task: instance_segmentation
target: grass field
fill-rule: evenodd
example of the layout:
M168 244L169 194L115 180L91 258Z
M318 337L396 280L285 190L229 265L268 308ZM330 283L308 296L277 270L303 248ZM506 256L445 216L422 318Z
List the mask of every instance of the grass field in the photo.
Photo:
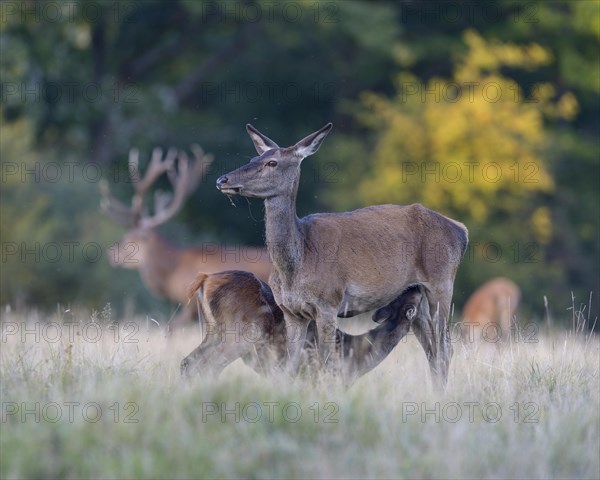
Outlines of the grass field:
M0 374L2 411L0 449L2 478L478 478L600 478L600 343L596 337L568 332L529 335L501 351L490 345L475 347L455 343L448 390L442 394L431 387L425 357L412 334L393 351L386 361L345 392L323 382L317 386L259 377L239 361L227 368L218 379L198 378L188 383L181 382L178 362L199 343L196 331L168 342L153 324L121 322L121 329L109 329L101 314L94 317L100 323L66 322L78 316L68 312L49 318L3 312Z

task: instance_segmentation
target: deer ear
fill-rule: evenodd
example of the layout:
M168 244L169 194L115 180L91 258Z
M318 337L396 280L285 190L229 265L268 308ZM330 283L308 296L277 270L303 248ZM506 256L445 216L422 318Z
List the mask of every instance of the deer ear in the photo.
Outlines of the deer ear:
M332 123L328 123L323 127L319 130L309 135L300 141L292 148L295 153L302 158L309 156L317 152L321 144L332 128L333 127Z
M271 149L278 148L280 147L273 141L261 133L255 128L251 124L247 124L246 129L251 138L258 153L261 155L265 152Z

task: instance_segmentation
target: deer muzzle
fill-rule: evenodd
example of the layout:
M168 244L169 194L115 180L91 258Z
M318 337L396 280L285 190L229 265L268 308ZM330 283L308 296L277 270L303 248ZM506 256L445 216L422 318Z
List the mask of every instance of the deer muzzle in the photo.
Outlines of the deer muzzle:
M217 179L216 184L217 189L223 193L228 195L232 195L241 193L242 187L238 185L237 186L232 184L227 176L223 175Z

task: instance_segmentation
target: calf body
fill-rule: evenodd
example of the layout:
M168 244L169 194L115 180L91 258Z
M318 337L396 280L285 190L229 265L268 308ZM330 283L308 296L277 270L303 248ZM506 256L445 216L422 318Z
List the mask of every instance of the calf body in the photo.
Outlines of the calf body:
M203 371L210 371L216 375L230 363L240 358L259 373L264 374L278 370L285 365L291 344L295 342L302 342L303 358L305 363L314 357L314 337L305 337L287 329L281 309L277 305L269 286L251 273L240 271L230 271L213 274L200 274L190 288L190 296L197 299L200 318L207 330L206 340L182 361L181 370L184 376ZM336 328L335 335L335 348L342 360L344 381L347 386L382 362L403 337L407 335L413 320L419 313L427 311L428 307L422 287L416 286L409 289L388 305L376 311L373 319L381 324L362 335L350 335ZM315 328L308 328L313 333Z

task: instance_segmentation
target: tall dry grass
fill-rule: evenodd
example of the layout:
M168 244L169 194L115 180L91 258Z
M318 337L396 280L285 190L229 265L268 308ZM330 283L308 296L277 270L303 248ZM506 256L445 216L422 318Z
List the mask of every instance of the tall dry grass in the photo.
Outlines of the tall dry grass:
M600 478L600 422L599 339L578 331L528 335L502 350L488 344L476 346L456 343L448 388L443 394L431 386L425 355L411 334L383 363L345 392L321 379L316 386L300 380L293 384L281 378L263 379L238 361L227 368L218 379L199 377L186 384L179 377L179 361L198 344L198 332L189 332L169 343L151 322L122 322L120 328L110 328L108 313L93 316L96 323L80 322L71 311L48 319L34 313L23 315L3 312L0 376L2 410L0 446L2 478L521 478Z

